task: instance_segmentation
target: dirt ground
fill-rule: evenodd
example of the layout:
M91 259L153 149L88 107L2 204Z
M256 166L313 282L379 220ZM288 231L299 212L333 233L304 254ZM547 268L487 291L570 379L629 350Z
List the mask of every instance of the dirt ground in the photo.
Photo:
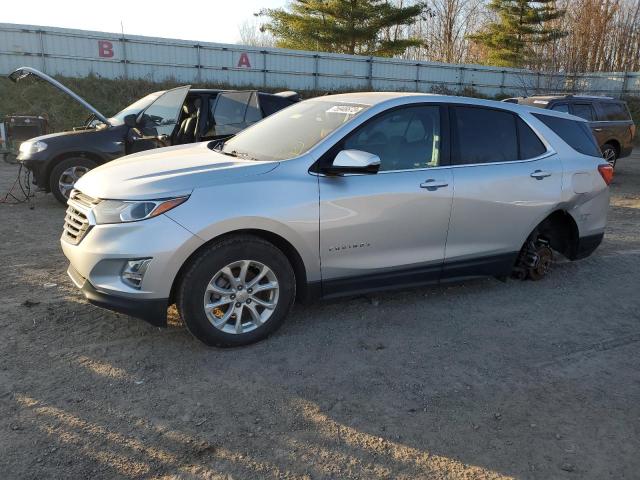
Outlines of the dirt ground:
M163 329L88 305L66 276L67 263L58 245L64 211L50 195L38 195L33 205L0 205L0 257L2 261L0 327L0 475L1 479L99 478L253 478L632 479L640 478L640 158L640 152L620 162L616 172L609 225L603 245L588 260L557 263L551 276L540 282L485 280L297 306L285 326L267 341L240 349L209 349L192 338L180 324ZM0 193L15 179L16 166L0 164Z

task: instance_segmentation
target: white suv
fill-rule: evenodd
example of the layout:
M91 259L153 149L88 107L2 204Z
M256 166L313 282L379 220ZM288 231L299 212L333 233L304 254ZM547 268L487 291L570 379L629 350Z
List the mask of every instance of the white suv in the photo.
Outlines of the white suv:
M295 298L330 297L368 291L481 276L540 278L548 271L554 250L573 260L592 254L601 241L606 223L612 169L602 158L586 121L568 115L511 104L458 97L392 93L358 93L323 97L298 103L259 122L223 144L204 143L167 148L128 156L96 168L81 178L70 198L61 245L70 262L69 275L92 303L146 319L159 326L166 323L166 307L175 302L187 328L203 342L213 345L241 345L262 339L281 325Z

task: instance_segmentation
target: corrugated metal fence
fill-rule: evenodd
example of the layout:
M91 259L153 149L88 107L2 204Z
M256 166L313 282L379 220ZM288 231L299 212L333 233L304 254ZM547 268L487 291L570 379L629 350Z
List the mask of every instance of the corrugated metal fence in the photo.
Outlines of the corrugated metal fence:
M484 95L528 95L538 92L576 92L613 95L640 95L640 73L595 73L572 76L514 69L415 61L277 49L269 49L226 44L209 43L58 28L0 23L0 74L6 74L19 66L32 66L49 74L81 77L93 74L108 78L142 78L156 81L171 79L186 83L213 83L241 87L249 86L299 90L334 91L355 90L430 91L446 91L461 92L470 87Z

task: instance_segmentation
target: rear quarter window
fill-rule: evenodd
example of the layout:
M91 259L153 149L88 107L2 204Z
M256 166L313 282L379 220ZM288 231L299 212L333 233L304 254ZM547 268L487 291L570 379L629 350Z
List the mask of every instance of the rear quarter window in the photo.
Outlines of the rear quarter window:
M601 116L600 120L607 121L627 121L631 119L627 108L624 103L616 102L601 102L599 106L600 106Z
M533 114L570 146L580 153L591 156L598 157L602 155L589 126L586 122L578 121L540 114Z

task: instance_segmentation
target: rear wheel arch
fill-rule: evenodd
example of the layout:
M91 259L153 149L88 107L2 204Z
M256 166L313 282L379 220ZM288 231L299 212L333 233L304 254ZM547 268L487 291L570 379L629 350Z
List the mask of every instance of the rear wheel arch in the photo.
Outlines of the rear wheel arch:
M602 146L603 147L606 145L611 145L616 151L616 156L619 157L621 150L621 143L617 140L612 138L603 143Z
M559 252L569 259L572 260L576 258L578 252L579 238L579 230L576 222L571 214L564 210L556 210L540 222L535 228L532 233L537 232L538 236L548 241L552 249Z

